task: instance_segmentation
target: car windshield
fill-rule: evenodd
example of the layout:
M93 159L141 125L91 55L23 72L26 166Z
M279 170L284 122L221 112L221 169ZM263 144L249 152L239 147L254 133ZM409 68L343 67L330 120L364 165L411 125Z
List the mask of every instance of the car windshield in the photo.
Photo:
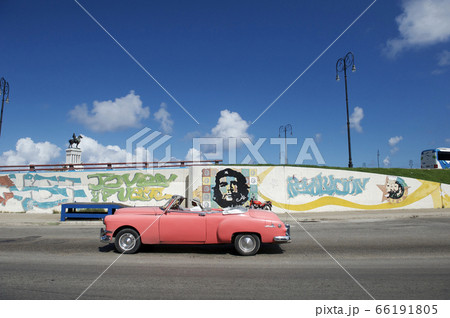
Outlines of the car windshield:
M181 205L184 199L184 197L177 195L173 195L172 198L167 201L164 205L159 208L164 211L169 207L172 208L175 208Z
M163 206L160 206L160 209L164 211L168 206L172 200L173 199L169 199Z

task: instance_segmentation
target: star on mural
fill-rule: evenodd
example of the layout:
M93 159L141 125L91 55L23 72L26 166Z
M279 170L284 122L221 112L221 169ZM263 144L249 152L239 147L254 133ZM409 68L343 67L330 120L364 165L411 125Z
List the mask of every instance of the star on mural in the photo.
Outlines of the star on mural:
M391 203L396 203L401 202L407 198L409 188L406 183L402 178L398 177L395 179L391 179L388 177L386 177L386 181L384 185L376 185L382 192L382 202L387 201Z

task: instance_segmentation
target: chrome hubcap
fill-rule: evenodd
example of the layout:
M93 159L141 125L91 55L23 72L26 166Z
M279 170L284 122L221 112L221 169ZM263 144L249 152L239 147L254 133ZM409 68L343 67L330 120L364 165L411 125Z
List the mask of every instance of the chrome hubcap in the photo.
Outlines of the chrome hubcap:
M130 233L126 233L120 237L119 242L120 247L124 250L132 250L136 243L136 238Z
M254 249L256 245L254 239L250 236L245 236L240 239L239 244L240 248L245 252L250 252Z

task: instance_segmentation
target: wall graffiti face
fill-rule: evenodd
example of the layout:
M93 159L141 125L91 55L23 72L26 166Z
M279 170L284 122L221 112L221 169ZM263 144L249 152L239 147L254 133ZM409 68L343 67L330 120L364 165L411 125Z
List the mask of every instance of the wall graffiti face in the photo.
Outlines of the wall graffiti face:
M132 178L129 173L122 174L108 173L102 173L90 174L86 178L96 180L96 184L89 183L88 187L92 196L92 202L103 202L112 201L115 197L119 202L132 201L149 201L154 200L158 201L170 199L173 194L165 194L164 191L170 184L172 182L176 180L178 176L172 173L169 178L157 172L155 175L136 172Z
M391 203L397 203L401 202L407 198L408 192L408 187L406 183L401 177L393 178L386 177L386 181L384 185L377 185L382 192L383 192L382 201L387 201Z
M257 176L256 169L243 169L235 170L228 168L220 170L216 169L202 169L202 202L205 207L220 208L245 205L252 196L257 196L258 191L257 186Z
M12 174L0 177L0 185L8 187L10 192L3 194L2 203L4 207L9 199L14 199L20 202L24 211L28 211L35 208L46 209L50 209L69 201L73 201L79 198L87 198L86 193L81 189L76 189L77 185L81 185L81 178L72 178L61 175L47 176L39 174L29 174L19 175Z
M218 205L222 207L239 206L244 204L248 199L248 192L249 186L247 185L247 181L243 174L237 171L230 169L225 169L220 171L216 174L215 181L215 185L213 188L213 199Z
M324 176L320 173L315 177L308 179L304 177L300 181L295 175L287 178L287 188L289 199L299 195L306 194L312 196L321 196L325 195L332 196L342 196L351 195L355 196L359 194L363 193L370 178L355 178L351 176L347 178L336 178L332 175Z

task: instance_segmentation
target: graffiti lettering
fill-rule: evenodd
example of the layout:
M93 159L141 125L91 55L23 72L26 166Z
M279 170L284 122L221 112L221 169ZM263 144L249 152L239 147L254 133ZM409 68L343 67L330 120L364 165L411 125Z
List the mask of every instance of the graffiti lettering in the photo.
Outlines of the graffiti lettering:
M0 203L4 206L5 206L8 200L14 197L14 194L11 192L3 192L4 197L0 196Z
M168 180L164 175L158 173L154 176L150 174L136 173L130 181L130 174L128 173L121 175L110 173L96 173L98 174L88 175L88 179L95 178L99 179L97 185L90 184L89 187L92 190L99 190L103 188L116 188L120 187L124 184L128 187L134 186L140 187L155 186L166 187L178 177L174 174L171 174Z
M0 177L0 183L9 187L10 193L4 193L4 197L0 199L1 204L6 205L7 201L13 198L21 202L22 207L25 212L35 208L50 209L68 201L87 197L83 189L75 189L75 185L81 185L81 179L55 175L53 176L47 176L28 173L22 176L22 180L18 179L15 174ZM17 184L23 185L18 188ZM11 179L15 180L14 183Z
M134 189L130 196L130 199L133 200L148 201L154 199L158 201L163 200L170 199L172 195L170 194L163 194L163 192L164 188L158 187L145 187L143 188L134 188Z
M357 195L363 192L370 178L354 178L353 176L346 178L336 178L332 175L324 176L321 173L315 177L310 179L304 178L300 180L294 176L287 178L287 190L290 199L301 194L308 194L312 196L320 196L327 195L332 196L337 195L341 196L350 195Z
M101 200L104 202L111 200L111 196L117 196L117 200L121 202L130 201L146 201L155 200L159 201L168 199L173 195L169 194L163 194L163 190L169 186L171 182L175 181L178 176L172 173L168 179L163 175L158 173L154 175L141 173L137 173L131 178L129 173L120 175L111 173L99 173L86 176L89 179L97 178L97 184L89 184L89 189L92 195L92 202L98 202Z

